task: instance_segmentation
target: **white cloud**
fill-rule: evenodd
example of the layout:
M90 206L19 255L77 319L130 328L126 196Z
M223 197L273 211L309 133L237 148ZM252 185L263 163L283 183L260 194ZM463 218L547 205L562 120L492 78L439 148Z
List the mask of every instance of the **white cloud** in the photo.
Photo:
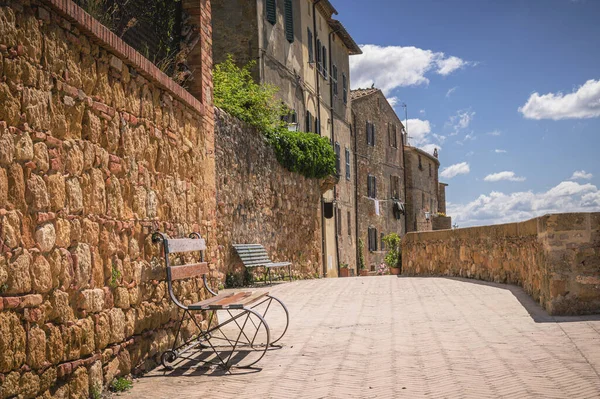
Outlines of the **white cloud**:
M579 171L575 171L571 177L570 180L585 179L587 180L592 179L593 176L592 173L587 173L583 170Z
M501 134L501 132L497 130L493 130L495 131L488 132L487 135L496 136L500 136Z
M432 134L432 128L430 123L428 120L414 119L408 119L407 124L407 129L409 137L408 141L409 145L417 147L433 155L434 149L442 150L440 144L441 144L445 141L446 137L442 135Z
M463 162L461 163L455 164L445 168L444 169L439 175L443 177L449 179L461 174L468 174L470 171L470 167L468 163L467 162Z
M454 136L458 134L462 130L468 128L474 117L476 113L467 108L466 110L461 110L457 111L456 115L451 116L448 122L445 123L445 127L449 127L453 130L450 136Z
M513 171L503 171L496 173L487 175L484 179L484 181L491 182L495 182L505 180L510 181L521 182L526 180L526 178L524 177L517 177Z
M532 94L524 105L518 108L525 118L540 120L541 119L551 119L555 120L575 118L577 119L586 118L600 117L600 80L589 80L572 93L564 94L562 92L554 93L549 93L542 95L536 92Z
M418 112L423 115L427 112L423 109L422 109Z
M394 96L395 97L388 97L387 99L388 103L392 106L392 109L397 104L399 100L398 97Z
M461 227L484 225L522 221L538 216L550 213L575 212L591 212L600 211L600 190L592 184L581 184L569 181L563 181L556 186L545 192L535 193L531 191L517 192L510 194L494 191L487 195L483 194L473 201L466 204L459 204L449 203L447 214L453 217L453 221Z
M497 153L507 153L507 151L503 149L495 149L494 152Z
M369 87L374 84L383 91L386 95L398 87L415 86L429 83L426 73L434 72L445 76L472 63L453 56L448 57L442 52L436 52L415 47L389 46L383 46L369 44L360 46L363 54L350 57L350 65L352 77L352 88Z
M448 98L457 90L458 86L456 86L451 88L447 91L447 92L445 96L447 97L445 98Z

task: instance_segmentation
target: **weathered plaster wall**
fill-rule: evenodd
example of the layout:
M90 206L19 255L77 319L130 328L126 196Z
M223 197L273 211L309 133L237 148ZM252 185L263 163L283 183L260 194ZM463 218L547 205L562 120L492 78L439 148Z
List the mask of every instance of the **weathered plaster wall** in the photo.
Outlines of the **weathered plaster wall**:
M173 321L178 312L166 296L165 274L157 246L150 243L150 233L157 228L177 236L196 230L208 238L210 260L216 260L214 135L206 103L200 102L69 1L8 1L0 2L0 268L0 397L88 398L92 392L139 365L151 365L173 337ZM188 301L199 300L197 280L179 283L176 291Z
M293 263L293 272L296 277L313 277L321 271L321 246L320 201L321 189L319 180L305 178L298 174L287 171L279 164L274 154L261 133L220 110L216 109L215 131L218 210L217 214L219 250L224 270L238 273L243 267L231 244L236 243L258 243L263 244L273 261L289 261Z
M549 214L548 215L518 223L431 232L410 233L405 236L403 242L403 273L409 275L458 276L496 282L520 285L551 314L571 314L600 313L600 213Z

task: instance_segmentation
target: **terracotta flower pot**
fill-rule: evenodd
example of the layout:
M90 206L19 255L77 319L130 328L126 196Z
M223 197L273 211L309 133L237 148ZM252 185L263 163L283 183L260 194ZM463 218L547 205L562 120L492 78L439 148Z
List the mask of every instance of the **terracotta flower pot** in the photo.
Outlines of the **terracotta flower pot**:
M390 269L389 267L390 274L393 275L399 275L400 273L400 268L396 267L391 267Z
M339 277L349 277L349 268L340 268Z
M367 276L369 275L369 271L366 269L361 269L360 272L360 276Z

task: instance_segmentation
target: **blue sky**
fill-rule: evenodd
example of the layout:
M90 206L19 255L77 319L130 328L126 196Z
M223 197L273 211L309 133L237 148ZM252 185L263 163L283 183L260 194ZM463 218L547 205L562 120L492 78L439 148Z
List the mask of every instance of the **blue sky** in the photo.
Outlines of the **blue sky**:
M600 17L600 0L369 0L333 0L339 12L338 17L363 49L364 55L351 57L351 83L353 88L374 85L383 90L404 121L403 101L408 107L408 127L411 144L431 151L435 147L440 148L441 172L440 180L448 183L447 194L449 213L460 227L523 220L544 213L600 210Z

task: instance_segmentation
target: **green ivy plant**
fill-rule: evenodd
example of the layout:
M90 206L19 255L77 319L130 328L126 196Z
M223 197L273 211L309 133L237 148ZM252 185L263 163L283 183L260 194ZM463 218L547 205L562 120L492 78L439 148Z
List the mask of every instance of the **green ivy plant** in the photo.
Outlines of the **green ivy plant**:
M363 270L366 269L366 268L363 251L364 243L362 239L360 238L359 237L358 244L359 251L358 256L358 262L359 270Z
M323 178L336 173L335 165L336 159L333 149L328 139L311 133L289 131L283 118L291 112L286 106L275 98L278 88L272 85L258 84L252 79L251 70L255 64L254 60L241 68L236 65L234 60L230 54L226 61L215 66L213 75L214 91L214 104L231 115L247 123L262 132L273 149L280 164L289 170L310 178Z

